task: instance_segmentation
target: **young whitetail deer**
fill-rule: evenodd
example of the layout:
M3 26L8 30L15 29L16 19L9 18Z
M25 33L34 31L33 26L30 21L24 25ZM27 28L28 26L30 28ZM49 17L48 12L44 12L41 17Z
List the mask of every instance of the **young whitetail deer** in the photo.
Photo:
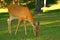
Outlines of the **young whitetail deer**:
M9 18L7 19L8 27L8 32L11 33L11 21L16 18L18 19L18 23L17 28L15 32L15 35L17 33L19 25L20 25L21 20L24 20L24 23L25 33L27 36L26 25L26 21L28 21L32 24L35 37L38 31L38 25L35 25L35 23L32 17L28 8L26 7L21 6L14 4L12 4L8 6Z

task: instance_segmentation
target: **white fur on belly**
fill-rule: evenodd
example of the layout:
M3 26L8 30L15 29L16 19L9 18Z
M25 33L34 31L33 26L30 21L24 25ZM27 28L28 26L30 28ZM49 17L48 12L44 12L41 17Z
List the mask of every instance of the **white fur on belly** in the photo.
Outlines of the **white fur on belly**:
M10 16L10 20L13 21L11 20L18 19L16 17L12 16Z

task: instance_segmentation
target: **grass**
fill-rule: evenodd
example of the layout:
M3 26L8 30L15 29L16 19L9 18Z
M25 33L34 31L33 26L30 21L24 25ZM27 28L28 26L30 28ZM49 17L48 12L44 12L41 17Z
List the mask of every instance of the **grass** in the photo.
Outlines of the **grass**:
M9 34L7 28L8 28L6 20L7 20L8 16L8 14L6 13L0 13L0 40L60 40L60 10L51 10L53 11L48 11L44 13L46 15L42 16L34 16L34 18L37 23L38 19L40 21L39 32L37 37L35 37L33 33L33 29L30 23L28 22L26 23L28 35L24 35L24 31L23 22L23 20L19 28L17 35L14 34L14 33L16 29L17 24L17 20L13 20L12 23L12 32L13 33Z

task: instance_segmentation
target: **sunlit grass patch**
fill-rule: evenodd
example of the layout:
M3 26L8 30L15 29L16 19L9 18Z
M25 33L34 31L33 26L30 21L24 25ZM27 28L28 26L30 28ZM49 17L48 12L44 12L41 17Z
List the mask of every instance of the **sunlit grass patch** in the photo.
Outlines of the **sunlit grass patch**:
M44 7L42 8L43 12L45 12L49 10L55 10L60 9L60 4L53 4L55 5L51 5L50 7Z
M0 10L0 13L8 12L8 9L6 8L3 9L2 7Z
M41 21L40 25L52 24L53 23L60 22L60 20L54 20L52 21Z

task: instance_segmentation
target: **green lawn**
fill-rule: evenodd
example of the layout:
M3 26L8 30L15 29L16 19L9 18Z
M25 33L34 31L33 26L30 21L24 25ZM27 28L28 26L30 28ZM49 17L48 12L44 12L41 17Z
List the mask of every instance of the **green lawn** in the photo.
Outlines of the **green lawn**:
M36 38L33 34L33 30L31 24L28 22L26 23L28 35L24 35L24 31L23 22L23 20L19 28L17 35L14 34L14 33L16 29L17 24L17 20L13 20L12 23L12 32L13 33L9 34L7 28L8 28L7 23L7 21L6 21L8 17L8 14L6 13L0 13L0 40L60 40L60 10L55 10L53 11L48 11L44 13L46 15L42 16L34 16L35 21L38 22L36 21L40 20L39 32L37 37Z

